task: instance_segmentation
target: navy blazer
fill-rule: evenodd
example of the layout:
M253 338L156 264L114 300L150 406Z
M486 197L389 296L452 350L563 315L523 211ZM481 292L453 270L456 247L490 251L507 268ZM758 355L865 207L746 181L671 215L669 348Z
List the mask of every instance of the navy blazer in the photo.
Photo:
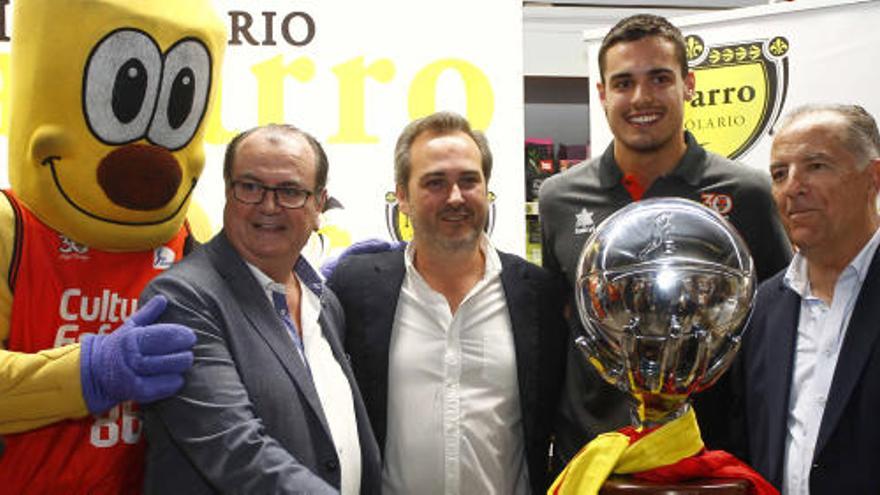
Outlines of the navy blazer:
M145 493L338 493L340 482L339 462L317 391L285 327L249 269L222 232L148 285L141 299L163 293L170 302L160 321L184 324L196 331L195 363L185 377L185 385L175 397L146 406L146 434L149 446L146 466ZM381 483L381 466L379 454L353 374L342 349L341 334L344 324L341 306L331 291L322 290L319 322L322 332L349 381L358 428L362 461L361 494L379 494Z
M811 495L854 493L880 493L880 342L880 249L874 255L848 324L821 423L810 474ZM740 364L744 379L744 393L749 462L755 469L777 487L782 486L790 391L801 298L783 284L784 270L759 287L752 317L745 334Z
M525 440L525 452L530 480L534 493L543 493L549 485L548 472L548 452L552 425L563 379L568 334L562 311L566 299L561 281L549 272L518 257L499 251L502 268L501 279L512 324ZM336 292L345 311L347 326L345 343L380 449L384 451L386 431L390 339L398 300L405 273L404 251L397 250L378 253L349 256L340 261L327 284Z

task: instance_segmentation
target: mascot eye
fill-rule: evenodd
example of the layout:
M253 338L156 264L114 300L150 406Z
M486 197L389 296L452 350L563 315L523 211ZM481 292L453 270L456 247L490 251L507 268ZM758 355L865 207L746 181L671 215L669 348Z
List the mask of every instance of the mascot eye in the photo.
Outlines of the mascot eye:
M180 71L176 76L172 84L167 110L170 127L175 130L180 128L190 114L192 110L195 93L195 76L192 70L188 67Z
M148 81L145 68L139 60L131 59L122 65L116 75L116 79L113 89L112 106L114 115L124 124L128 124L136 118L144 102Z
M148 36L140 31L124 29L115 31L99 42L91 52L86 65L83 92L83 103L86 120L93 134L103 142L116 145L130 142L143 138L151 120L158 91L162 65L161 53L155 42Z
M204 116L211 82L211 62L208 50L199 40L186 39L173 46L165 56L162 83L159 93L155 116L148 133L148 137L151 142L169 149L174 150L182 148L191 140Z

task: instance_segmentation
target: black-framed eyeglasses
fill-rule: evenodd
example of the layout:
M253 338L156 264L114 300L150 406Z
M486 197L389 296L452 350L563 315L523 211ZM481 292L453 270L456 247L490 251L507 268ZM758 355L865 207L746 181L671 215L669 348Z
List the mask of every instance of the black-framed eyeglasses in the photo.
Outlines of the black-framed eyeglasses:
M234 199L246 204L259 204L263 202L267 191L271 191L274 195L275 202L283 208L292 209L302 208L308 199L314 192L294 187L273 187L254 182L246 181L233 181L231 182Z

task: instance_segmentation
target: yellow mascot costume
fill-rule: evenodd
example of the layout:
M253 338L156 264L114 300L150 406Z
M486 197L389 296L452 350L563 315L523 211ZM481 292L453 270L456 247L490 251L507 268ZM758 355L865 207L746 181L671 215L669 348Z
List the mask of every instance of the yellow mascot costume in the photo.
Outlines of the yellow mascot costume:
M152 277L169 267L191 243L193 225L186 221L191 195L204 166L203 138L206 118L219 77L226 32L210 0L16 0L14 7L9 165L11 187L0 199L0 430L6 447L0 459L0 491L7 493L138 493L141 488L143 453L139 416L130 400L149 401L169 395L182 385L182 373L191 365L194 334L181 326L150 324L165 306L163 300L135 311L139 292Z

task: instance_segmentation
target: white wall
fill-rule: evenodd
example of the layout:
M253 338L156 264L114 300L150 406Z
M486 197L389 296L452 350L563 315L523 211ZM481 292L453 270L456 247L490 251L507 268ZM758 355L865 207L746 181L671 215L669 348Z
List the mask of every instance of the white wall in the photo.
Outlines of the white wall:
M607 28L626 16L648 12L670 18L693 14L768 3L768 0L671 0L567 0L565 6L554 6L544 2L523 2L523 17L524 69L526 75L584 77L588 74L586 48L582 32L587 29ZM646 3L653 7L645 8Z

